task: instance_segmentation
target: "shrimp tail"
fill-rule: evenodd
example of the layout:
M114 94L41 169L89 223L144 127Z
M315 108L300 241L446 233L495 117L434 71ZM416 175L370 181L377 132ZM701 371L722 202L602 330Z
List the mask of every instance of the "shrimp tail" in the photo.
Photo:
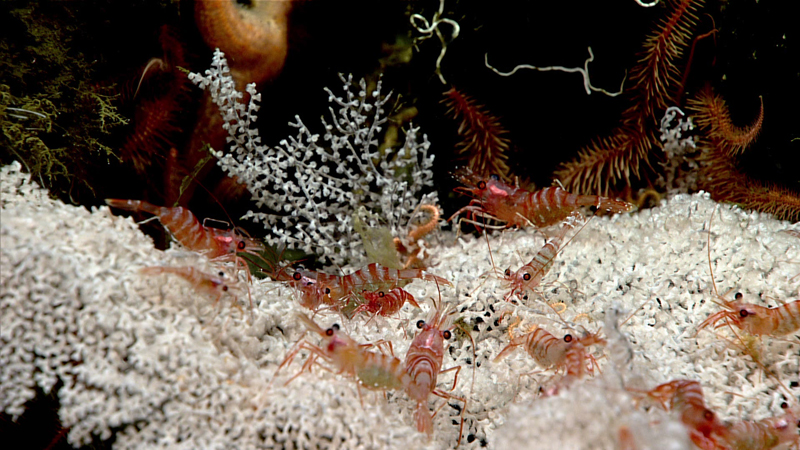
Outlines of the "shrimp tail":
M432 416L427 406L424 402L419 402L414 417L416 425L418 431L425 433L430 436L433 431L433 425Z
M111 207L134 212L142 211L157 216L161 214L161 208L145 201L137 200L109 199L105 199L105 203Z

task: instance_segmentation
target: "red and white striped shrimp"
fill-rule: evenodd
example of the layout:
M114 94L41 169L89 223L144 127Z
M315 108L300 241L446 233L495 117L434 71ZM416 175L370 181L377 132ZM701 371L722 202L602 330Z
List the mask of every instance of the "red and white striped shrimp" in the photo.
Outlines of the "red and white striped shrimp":
M188 281L196 290L215 298L214 303L216 305L224 293L230 290L229 286L225 281L224 272L220 271L217 275L213 275L205 273L191 266L176 267L162 266L151 266L142 268L140 272L146 275L157 275L166 273L176 275Z
M534 330L526 334L512 338L508 345L495 357L494 362L498 362L512 352L518 346L523 345L526 351L540 367L545 369L552 368L558 370L562 368L570 369L570 365L567 356L571 350L578 348L583 349L592 345L605 345L605 340L594 333L588 333L582 337L576 337L571 334L567 334L561 338L556 337L544 329L537 326ZM572 367L573 372L576 367Z
M756 421L738 421L728 426L729 436L725 439L726 444L725 448L731 450L769 450L788 443L797 443L800 438L798 431L800 424L798 413L790 409L780 416L768 418ZM788 408L785 402L781 407Z
M367 291L363 291L361 295L365 298L366 302L360 305L354 310L353 314L364 312L372 313L374 318L375 315L380 315L384 317L388 317L399 311L406 302L407 302L418 308L421 308L412 295L400 287L397 287L387 292L382 291L371 292Z
M635 205L616 199L593 195L576 195L558 187L550 187L535 192L531 192L507 184L494 174L486 180L467 169L462 167L453 174L464 186L454 190L474 197L469 205L458 210L448 221L465 212L471 216L471 223L482 225L474 221L474 217L502 222L504 226L496 228L524 227L530 225L541 228L556 224L562 221L579 208L585 206L593 206L614 213L620 213L632 211Z
M395 269L384 267L375 262L355 272L344 276L331 275L319 272L298 271L293 274L289 283L301 292L301 305L312 310L316 310L323 304L329 305L335 308L341 308L351 296L356 295L365 290L389 290L397 287L401 287L415 279L435 282L442 285L452 285L446 279L433 275L421 269Z
M726 309L713 314L699 325L698 331L712 324L717 328L730 324L752 335L782 336L797 331L800 327L800 300L795 300L778 307L772 308L742 302L742 293L736 293L734 301L721 303ZM724 320L722 324L717 323Z
M441 330L443 316L437 310L429 324L421 320L416 325L423 330L411 344L405 362L400 360L392 355L368 350L372 345L359 344L341 331L336 324L327 329L323 329L306 315L298 315L309 330L319 335L323 340L323 344L319 346L311 344L302 339L289 353L279 367L278 371L290 363L300 350L306 350L312 353L303 365L302 370L285 383L287 384L304 372L309 370L318 358L325 360L340 373L355 378L360 386L374 390L404 390L418 405L415 417L418 430L430 434L432 430L432 417L427 407L428 395L432 393L437 396L459 400L466 404L466 400L435 388L444 353L443 339L450 339L450 330ZM449 370L459 370L459 366ZM459 439L463 429L463 420Z
M160 207L144 201L136 200L106 199L105 201L110 207L136 212L145 212L156 216L159 220L170 232L179 243L190 250L205 254L210 259L233 255L237 252L245 252L254 253L263 249L263 245L254 240L240 234L236 229L224 230L203 226L194 215L188 209L181 207Z
M505 298L508 301L515 293L518 297L525 298L523 295L527 290L532 290L539 285L544 277L551 268L567 233L579 216L573 214L563 223L558 234L547 241L530 262L513 273L508 267L504 274L504 281L511 286L511 290Z
M738 421L729 426L730 435L726 441L727 447L733 450L768 450L787 443L797 443L800 438L797 431L800 426L800 421L796 413L789 411L778 417L772 417L756 421Z
M278 370L290 363L300 350L308 350L312 354L304 364L300 372L288 380L286 384L310 368L317 358L321 358L337 369L338 373L350 376L356 379L359 385L369 389L386 390L397 390L402 389L410 383L410 378L405 372L405 367L402 361L392 355L367 350L371 345L360 344L342 332L337 324L324 330L315 322L303 314L298 314L298 318L302 321L309 330L319 335L323 341L322 346L316 346L303 340L289 353L281 364Z
M752 335L782 336L797 331L800 327L800 300L795 300L775 308L771 308L743 302L743 295L739 293L735 294L734 301L725 301L718 293L711 264L710 245L710 229L713 218L713 212L709 222L709 233L707 245L708 249L708 263L715 295L724 302L713 301L726 309L711 315L699 325L698 331L712 324L716 329L728 323ZM723 324L717 323L724 320Z
M719 419L716 414L705 405L702 388L697 381L678 379L660 385L647 392L648 397L659 402L664 409L675 412L679 417L681 421L689 430L692 441L699 447L703 449L718 449L722 444L716 438L720 438L724 443L729 437L729 431Z
M405 369L410 378L410 383L405 388L407 395L417 402L417 409L414 416L418 431L431 435L433 430L433 416L428 408L428 399L430 394L446 399L455 399L464 403L464 407L461 411L462 418L457 447L460 443L463 430L463 414L467 407L466 399L436 388L438 375L445 372L455 370L455 374L452 391L455 387L461 367L457 366L441 371L444 353L444 339L451 339L452 333L448 328L451 321L452 309L448 308L442 310L440 304L434 311L428 321L420 320L415 324L421 331L410 344L405 361Z

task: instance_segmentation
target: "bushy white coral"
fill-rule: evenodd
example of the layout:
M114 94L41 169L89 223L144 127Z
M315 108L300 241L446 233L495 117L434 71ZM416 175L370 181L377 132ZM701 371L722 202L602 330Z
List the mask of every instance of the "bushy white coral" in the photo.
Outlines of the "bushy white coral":
M432 155L428 155L429 143L425 135L419 136L419 128L411 126L406 132L405 142L399 150L379 150L380 133L388 119L384 109L391 97L381 95L382 81L369 93L365 80L355 83L352 76L341 76L344 94L340 97L327 88L331 121L321 120L325 131L321 136L312 132L297 115L290 125L298 130L297 135L283 140L275 147L263 145L255 124L261 98L253 83L245 88L250 97L246 106L242 101L244 94L237 91L223 53L216 49L211 66L204 75L190 74L191 80L208 91L219 108L229 134L230 152L214 152L222 169L247 186L258 206L268 211L249 212L245 217L264 223L268 232L267 241L319 254L338 265L363 259L363 246L353 228L353 215L358 207L363 206L382 217L395 236L406 226L419 202L436 204L436 192L422 195L424 188L433 186Z
M255 281L251 288L256 305L253 323L226 298L221 312L186 283L170 275L144 276L137 269L153 265L188 265L210 271L205 258L179 251L158 252L131 220L113 217L105 206L92 212L52 200L14 165L0 171L0 410L18 418L37 385L47 392L61 379L59 415L74 446L90 442L93 433L106 438L116 426L114 448L452 448L457 441L462 403L450 400L436 415L432 440L413 429L414 402L402 392L375 393L362 390L363 406L353 381L335 372L315 369L284 385L301 368L305 352L275 377L277 367L305 330L292 313L300 311L290 289L268 280ZM504 301L507 290L498 279L481 277L492 268L485 239L466 236L438 249L441 264L433 271L456 285L442 288L441 299L457 309L457 326L444 354L443 368L462 366L453 394L467 399L462 447L504 448L532 444L541 449L617 449L620 428L627 427L640 448L688 448L684 426L671 414L637 408L629 388L642 390L679 377L701 382L708 406L726 420L759 419L780 413L780 404L799 392L789 384L798 380L797 332L782 340L766 337L752 346L769 375L741 351L729 329L696 331L699 323L718 309L708 268L708 221L717 205L704 195L678 196L657 208L623 216L592 219L561 252L537 295L517 306ZM787 223L722 205L713 222L711 260L720 294L736 287L749 302L771 305L796 298L800 240L783 232ZM553 371L540 369L521 348L498 363L492 361L506 344L513 315L524 320L514 331L515 335L535 323L558 335L582 326L594 331L602 328L610 346L597 350L601 372L547 398L538 397L538 388L557 382ZM407 287L424 308L403 307L396 319L358 319L341 323L344 330L360 342L390 341L398 358L406 354L418 319L425 319L439 293L434 284L415 281ZM489 238L497 267L516 269L531 259L543 243L535 233L515 232ZM315 318L324 328L342 320L338 315L319 313ZM440 375L439 388L450 389L454 373ZM559 317L547 303L566 307ZM469 331L477 346L474 351L463 330ZM431 409L444 401L431 396Z

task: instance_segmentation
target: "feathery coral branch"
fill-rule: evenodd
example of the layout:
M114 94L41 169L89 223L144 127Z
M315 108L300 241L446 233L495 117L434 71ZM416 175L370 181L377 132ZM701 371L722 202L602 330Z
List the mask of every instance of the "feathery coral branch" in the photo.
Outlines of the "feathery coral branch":
M727 105L721 96L713 92L709 87L701 91L696 98L689 101L689 108L697 113L695 120L696 124L706 129L710 138L716 142L717 146L729 156L741 155L747 147L755 140L763 124L764 112L763 98L761 98L761 107L758 115L749 127L743 128L733 125Z
M475 173L484 176L495 174L506 180L509 180L509 167L507 163L508 156L506 154L509 148L509 139L504 136L508 133L502 126L497 118L490 114L483 105L476 104L475 100L452 87L444 93L445 98L441 102L448 107L448 112L455 120L462 119L457 132L463 139L456 145L456 153L463 155L469 159L468 167Z
M696 12L703 4L703 0L673 1L673 11L667 19L660 22L654 33L647 37L639 62L631 71L632 84L626 89L634 103L622 113L621 125L612 131L612 136L593 141L589 146L582 149L577 159L563 164L555 173L566 189L575 192L607 195L609 188L621 181L630 187L632 176L640 178L640 165L642 161L649 165L648 156L653 147L658 147L653 125L657 123L656 114L674 103L672 100L682 88L680 84L680 72L676 65L681 59L697 20Z
M727 104L721 96L707 88L702 90L697 96L689 101L687 107L695 113L694 117L696 122L706 133L706 137L699 140L699 146L703 148L705 153L701 161L700 187L710 192L715 200L736 203L747 209L753 209L772 214L781 220L800 221L800 194L783 186L754 179L740 170L734 157L743 153L755 140L763 124L764 114L763 97L758 115L749 127L737 127L732 122Z

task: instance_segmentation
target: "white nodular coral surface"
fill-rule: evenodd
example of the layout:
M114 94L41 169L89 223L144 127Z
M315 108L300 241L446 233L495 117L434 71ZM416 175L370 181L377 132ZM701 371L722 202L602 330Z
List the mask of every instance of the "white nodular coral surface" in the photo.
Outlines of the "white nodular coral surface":
M720 296L740 291L748 302L772 306L798 297L800 239L785 232L788 223L712 202L706 195L678 195L657 208L611 217L595 217L573 234L541 286L524 300L505 302L508 290L493 272L487 239L442 232L430 272L452 281L453 288L416 280L407 287L422 305L422 310L406 305L396 318L343 320L339 315L321 312L314 319L324 327L341 322L343 330L360 342L391 341L394 354L403 359L415 332L415 321L426 318L435 298L456 307L456 328L445 352L443 369L461 365L452 395L467 398L467 404L431 396L429 407L437 410L432 438L417 432L413 424L415 404L404 392L381 393L360 389L348 377L315 366L286 385L308 356L304 350L276 375L276 369L305 330L295 313L303 311L289 286L264 279L249 286L255 306L250 318L244 281L240 281L236 299L227 294L219 304L174 275L143 275L138 269L149 266L193 266L210 272L212 266L204 257L178 249L158 251L131 219L116 217L105 206L91 211L52 200L14 164L2 168L2 211L0 233L0 408L16 420L38 387L47 392L59 383L60 418L74 446L114 436L113 448L444 448L455 447L463 412L462 448L617 449L621 429L628 429L638 448L692 448L682 424L670 414L637 402L639 392L677 378L700 381L707 404L724 420L759 419L779 414L781 402L797 403L798 335L747 341L749 355L728 327L698 329L699 323L718 310L708 258ZM555 334L601 330L609 345L594 350L599 371L548 396L559 379L553 370L540 369L521 348L499 362L492 361L508 342L510 323L516 336L536 324ZM534 231L508 231L488 237L496 268L516 270L542 247L543 238ZM455 370L439 376L439 389L451 389Z

